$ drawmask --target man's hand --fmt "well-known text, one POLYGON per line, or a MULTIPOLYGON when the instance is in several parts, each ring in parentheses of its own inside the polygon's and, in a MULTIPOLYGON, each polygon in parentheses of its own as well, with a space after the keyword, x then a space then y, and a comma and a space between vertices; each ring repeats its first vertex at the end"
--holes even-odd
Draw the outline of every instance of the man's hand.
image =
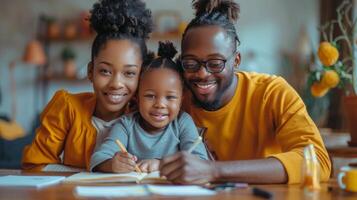
POLYGON ((118 173, 124 173, 131 172, 135 170, 136 160, 137 162, 137 157, 130 154, 131 153, 123 152, 118 152, 113 156, 112 161, 112 171, 118 173))
POLYGON ((183 184, 204 184, 209 182, 214 181, 216 174, 216 169, 213 162, 201 159, 196 156, 191 154, 187 152, 179 152, 173 155, 163 158, 160 163, 160 175, 165 176, 170 181, 174 183, 183 184))
POLYGON ((142 172, 148 172, 157 171, 159 170, 160 160, 156 159, 143 159, 145 160, 141 160, 138 164, 138 166, 142 172))

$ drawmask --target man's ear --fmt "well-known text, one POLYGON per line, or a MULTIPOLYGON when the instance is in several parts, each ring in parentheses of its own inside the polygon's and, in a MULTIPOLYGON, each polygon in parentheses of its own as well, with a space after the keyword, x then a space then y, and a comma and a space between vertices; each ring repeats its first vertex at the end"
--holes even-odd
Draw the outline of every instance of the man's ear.
POLYGON ((87 76, 90 81, 93 82, 93 66, 94 68, 93 63, 92 61, 88 63, 87 66, 87 76))
POLYGON ((241 55, 239 51, 237 52, 236 53, 234 64, 235 68, 238 68, 241 62, 241 55))

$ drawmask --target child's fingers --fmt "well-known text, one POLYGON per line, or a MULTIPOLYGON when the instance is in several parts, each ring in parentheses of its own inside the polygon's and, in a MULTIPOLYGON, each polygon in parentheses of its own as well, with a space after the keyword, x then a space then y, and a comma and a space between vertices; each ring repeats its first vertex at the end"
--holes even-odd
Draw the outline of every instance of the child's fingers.
POLYGON ((115 157, 119 162, 126 163, 126 164, 131 166, 134 167, 135 167, 136 163, 134 160, 126 155, 128 153, 117 153, 116 152, 115 157))
POLYGON ((150 172, 154 171, 158 171, 159 169, 159 165, 160 161, 159 160, 155 160, 155 158, 148 167, 148 171, 150 172))
POLYGON ((135 167, 130 165, 126 163, 120 162, 116 162, 118 163, 113 165, 115 166, 112 168, 117 169, 114 171, 121 172, 127 172, 134 171, 135 169, 135 167))
POLYGON ((138 165, 138 166, 142 172, 148 172, 149 170, 149 164, 146 162, 140 162, 138 165))
POLYGON ((121 157, 123 157, 134 160, 135 161, 137 161, 137 157, 127 152, 117 152, 119 153, 121 157))

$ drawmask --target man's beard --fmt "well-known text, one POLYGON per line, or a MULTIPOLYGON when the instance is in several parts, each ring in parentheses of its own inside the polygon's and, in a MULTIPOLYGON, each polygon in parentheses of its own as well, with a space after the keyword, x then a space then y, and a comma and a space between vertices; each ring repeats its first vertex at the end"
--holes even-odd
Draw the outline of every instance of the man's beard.
POLYGON ((223 107, 222 102, 222 97, 232 83, 233 81, 233 76, 232 76, 227 84, 225 85, 218 91, 217 92, 213 101, 202 101, 197 98, 193 90, 190 86, 187 85, 191 92, 193 97, 193 101, 192 101, 194 104, 195 105, 209 111, 215 111, 222 107, 223 107))

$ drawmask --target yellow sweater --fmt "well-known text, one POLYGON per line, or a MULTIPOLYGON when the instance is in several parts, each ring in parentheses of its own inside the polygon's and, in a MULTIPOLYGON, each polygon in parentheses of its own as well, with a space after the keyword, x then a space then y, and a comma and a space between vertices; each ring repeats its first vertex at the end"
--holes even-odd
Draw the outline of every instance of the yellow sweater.
POLYGON ((30 169, 35 171, 39 171, 48 164, 61 163, 60 155, 64 150, 63 164, 70 166, 89 169, 90 158, 96 141, 96 131, 91 121, 95 106, 95 97, 93 93, 88 93, 70 94, 62 90, 56 93, 41 115, 41 122, 40 126, 36 131, 36 135, 31 145, 25 147, 22 159, 22 165, 23 169, 30 169))
POLYGON ((238 160, 259 159, 269 157, 274 157, 281 161, 285 168, 288 175, 288 183, 297 183, 301 181, 301 169, 303 158, 303 148, 310 143, 314 144, 321 168, 321 180, 325 181, 328 180, 331 170, 331 165, 328 154, 325 148, 318 130, 316 126, 307 113, 305 105, 301 99, 291 86, 281 77, 253 73, 239 72, 237 75, 239 79, 235 95, 229 103, 217 111, 207 111, 194 106, 191 101, 184 102, 184 108, 193 118, 198 127, 207 127, 206 138, 208 144, 218 157, 218 159, 223 161, 232 160, 238 160))

